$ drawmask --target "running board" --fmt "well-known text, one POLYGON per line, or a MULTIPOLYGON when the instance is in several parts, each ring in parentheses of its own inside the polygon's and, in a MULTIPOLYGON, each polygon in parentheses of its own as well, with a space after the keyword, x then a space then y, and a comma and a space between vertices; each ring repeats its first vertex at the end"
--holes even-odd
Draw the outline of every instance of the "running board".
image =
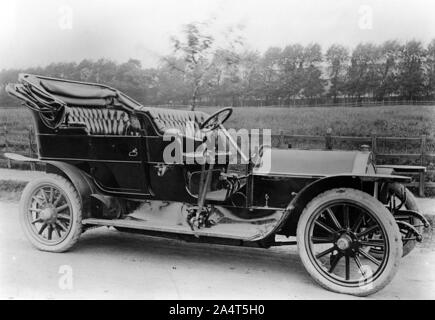
POLYGON ((197 230, 192 230, 183 225, 166 226, 160 225, 152 225, 144 221, 121 219, 111 219, 113 220, 103 219, 89 218, 82 220, 82 224, 94 226, 110 226, 122 228, 134 229, 155 232, 180 234, 198 237, 209 237, 245 241, 250 242, 257 241, 262 239, 267 235, 253 228, 247 229, 245 224, 229 224, 219 229, 217 225, 210 228, 205 228, 197 230), (248 235, 246 232, 250 231, 248 235))

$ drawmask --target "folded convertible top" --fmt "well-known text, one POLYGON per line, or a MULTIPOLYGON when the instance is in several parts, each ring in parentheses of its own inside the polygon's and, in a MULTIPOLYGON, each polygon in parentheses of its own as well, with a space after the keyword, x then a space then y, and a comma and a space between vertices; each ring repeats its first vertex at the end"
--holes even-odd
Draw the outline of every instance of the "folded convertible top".
POLYGON ((116 91, 107 88, 101 87, 94 85, 90 85, 70 82, 60 81, 52 79, 42 79, 38 81, 42 87, 47 91, 53 94, 66 97, 86 99, 99 98, 103 98, 116 97, 117 95, 116 91))
MULTIPOLYGON (((119 91, 111 87, 99 84, 75 81, 48 77, 28 74, 19 74, 19 80, 20 84, 8 86, 7 91, 11 94, 21 99, 25 96, 31 100, 40 100, 39 97, 50 98, 61 104, 70 105, 101 107, 113 104, 125 107, 129 109, 135 109, 141 106, 141 104, 119 91), (19 97, 17 93, 21 93, 19 97)), ((46 101, 39 101, 43 103, 46 101)))
POLYGON ((126 110, 138 110, 143 106, 138 102, 119 91, 113 88, 99 84, 74 81, 27 74, 19 74, 19 84, 8 84, 5 89, 9 94, 16 97, 24 102, 26 106, 41 114, 41 118, 48 127, 53 128, 57 128, 64 119, 66 106, 77 106, 84 107, 88 106, 105 108, 104 107, 111 106, 126 110))

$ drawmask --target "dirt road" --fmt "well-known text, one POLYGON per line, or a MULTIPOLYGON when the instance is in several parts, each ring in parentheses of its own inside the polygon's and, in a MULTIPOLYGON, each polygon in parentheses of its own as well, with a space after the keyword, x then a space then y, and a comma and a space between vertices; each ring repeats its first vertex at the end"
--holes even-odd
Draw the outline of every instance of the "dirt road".
MULTIPOLYGON (((18 205, 14 203, 0 202, 0 299, 36 298, 49 299, 82 298, 159 299, 331 299, 345 299, 354 297, 335 294, 324 290, 314 283, 304 269, 300 261, 295 247, 282 247, 269 250, 183 243, 175 241, 121 233, 113 229, 101 228, 89 231, 83 235, 77 247, 71 252, 60 254, 54 254, 38 251, 32 248, 21 232, 17 217, 18 205)), ((392 283, 370 299, 435 299, 435 241, 428 241, 421 245, 409 256, 403 259, 400 269, 392 283)))

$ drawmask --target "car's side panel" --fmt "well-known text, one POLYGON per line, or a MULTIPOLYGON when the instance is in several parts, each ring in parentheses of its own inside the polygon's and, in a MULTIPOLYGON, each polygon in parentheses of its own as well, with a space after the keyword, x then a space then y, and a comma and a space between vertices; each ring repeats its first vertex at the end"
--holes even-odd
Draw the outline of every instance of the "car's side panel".
POLYGON ((103 136, 81 135, 41 134, 39 137, 41 143, 40 152, 40 159, 44 161, 83 162, 88 164, 90 174, 101 186, 120 191, 126 190, 144 193, 148 193, 147 186, 147 181, 143 167, 141 149, 141 138, 134 136, 103 136))
POLYGON ((286 208, 291 200, 306 186, 318 179, 309 176, 305 177, 294 177, 272 176, 258 176, 254 175, 253 180, 253 205, 259 207, 265 206, 279 208, 286 208))
POLYGON ((57 159, 61 160, 74 159, 90 159, 91 151, 91 141, 88 135, 64 135, 58 134, 52 133, 54 134, 38 134, 37 136, 40 143, 39 151, 41 159, 57 159))

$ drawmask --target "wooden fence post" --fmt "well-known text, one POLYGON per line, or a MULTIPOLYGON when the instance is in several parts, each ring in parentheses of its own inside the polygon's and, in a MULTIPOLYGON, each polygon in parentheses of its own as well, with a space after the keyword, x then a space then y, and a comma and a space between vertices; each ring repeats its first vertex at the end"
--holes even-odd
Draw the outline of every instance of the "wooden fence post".
POLYGON ((279 142, 279 148, 284 148, 285 144, 285 140, 284 142, 285 139, 283 131, 280 131, 279 142))
POLYGON ((420 160, 421 166, 424 166, 425 161, 426 145, 426 135, 422 135, 421 138, 421 147, 420 152, 421 150, 421 156, 420 160))
POLYGON ((377 137, 375 132, 372 132, 371 137, 371 148, 373 156, 373 160, 376 165, 377 155, 377 137))
MULTIPOLYGON (((28 134, 29 148, 29 157, 33 157, 33 127, 31 126, 29 126, 28 134)), ((34 162, 30 162, 30 167, 31 171, 35 171, 35 164, 34 162)))
MULTIPOLYGON (((420 161, 422 167, 423 166, 425 165, 426 143, 427 137, 426 135, 422 135, 421 138, 421 157, 420 161)), ((425 172, 426 170, 422 171, 424 172, 420 172, 419 179, 419 195, 420 197, 424 197, 425 185, 425 178, 426 174, 425 172)))
MULTIPOLYGON (((4 125, 4 133, 5 147, 5 151, 8 152, 9 152, 8 134, 8 132, 7 127, 8 126, 4 125)), ((8 157, 7 162, 7 168, 11 169, 11 161, 8 157)))
POLYGON ((426 195, 424 194, 425 188, 425 171, 421 171, 419 175, 419 195, 420 197, 424 197, 426 195))
POLYGON ((332 150, 333 146, 332 139, 332 128, 328 128, 325 135, 325 149, 328 150, 332 150))

